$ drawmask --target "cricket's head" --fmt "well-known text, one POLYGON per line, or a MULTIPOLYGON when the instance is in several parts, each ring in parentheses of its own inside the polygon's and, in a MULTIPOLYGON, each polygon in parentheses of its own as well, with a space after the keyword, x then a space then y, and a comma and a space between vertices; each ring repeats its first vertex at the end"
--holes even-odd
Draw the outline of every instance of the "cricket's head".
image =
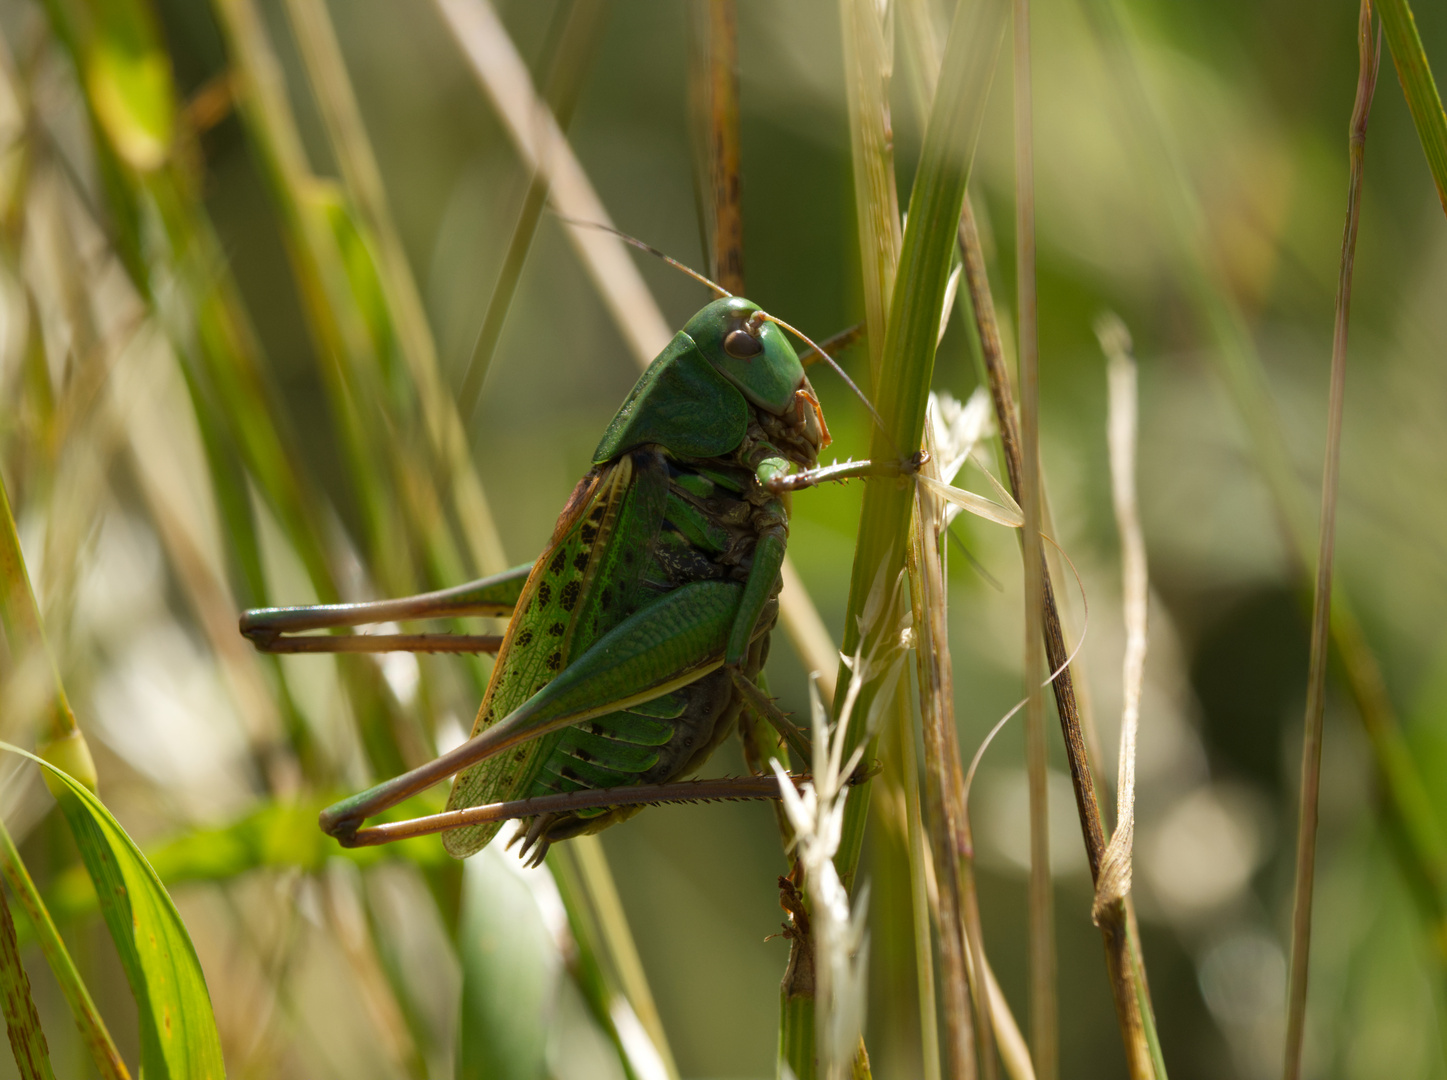
POLYGON ((740 297, 724 297, 710 304, 695 315, 683 329, 701 353, 758 411, 764 427, 799 464, 814 465, 819 451, 831 441, 819 403, 801 363, 785 332, 755 304, 740 297))

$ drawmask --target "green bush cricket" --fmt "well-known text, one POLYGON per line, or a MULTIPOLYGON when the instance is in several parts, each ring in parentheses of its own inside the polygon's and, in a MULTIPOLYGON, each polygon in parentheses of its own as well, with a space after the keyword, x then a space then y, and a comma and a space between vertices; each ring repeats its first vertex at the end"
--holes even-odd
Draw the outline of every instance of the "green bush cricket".
POLYGON ((447 851, 462 858, 486 846, 506 818, 524 817, 523 851, 540 860, 551 842, 599 830, 652 803, 686 799, 778 796, 777 780, 767 776, 683 783, 732 730, 745 707, 763 715, 808 762, 808 741, 758 686, 774 623, 789 521, 789 491, 828 480, 867 475, 906 475, 918 469, 919 459, 818 467, 818 453, 830 440, 817 398, 780 321, 709 282, 722 296, 697 313, 648 367, 612 421, 558 520, 550 543, 535 563, 458 587, 398 600, 247 611, 241 633, 268 652, 387 651, 497 652, 497 659, 469 740, 433 761, 327 808, 320 817, 322 829, 348 847, 441 831, 447 851), (303 635, 303 631, 403 620, 458 616, 506 616, 511 620, 502 638, 445 634, 303 635), (446 813, 361 829, 363 820, 456 773, 446 813))

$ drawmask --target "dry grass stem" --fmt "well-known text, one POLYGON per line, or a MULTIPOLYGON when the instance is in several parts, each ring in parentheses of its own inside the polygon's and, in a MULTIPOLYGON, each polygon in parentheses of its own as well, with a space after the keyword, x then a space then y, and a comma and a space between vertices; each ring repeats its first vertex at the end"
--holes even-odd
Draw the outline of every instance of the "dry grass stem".
POLYGON ((1030 64, 1030 0, 1014 0, 1014 101, 1016 164, 1016 250, 1022 464, 1020 498, 1024 519, 1023 546, 1025 593, 1026 768, 1028 777, 1030 826, 1029 931, 1030 1040, 1035 1067, 1042 1080, 1054 1080, 1058 1073, 1058 1006, 1052 882, 1049 857, 1048 764, 1042 684, 1045 670, 1041 629, 1044 600, 1044 555, 1041 540, 1039 441, 1038 333, 1036 305, 1032 102, 1030 64))
MULTIPOLYGON (((530 249, 549 194, 547 178, 534 169, 473 346, 458 396, 460 412, 466 421, 474 418, 483 387, 530 249)), ((609 0, 577 0, 566 7, 566 19, 560 31, 549 71, 545 95, 560 130, 568 129, 608 13, 609 0)))
MULTIPOLYGON (((987 1064, 985 1075, 993 1075, 994 1054, 988 1023, 972 1023, 970 973, 967 957, 965 899, 961 878, 961 853, 966 849, 960 787, 956 780, 958 753, 954 738, 953 677, 948 638, 947 597, 940 543, 950 506, 922 484, 916 491, 915 525, 912 531, 909 564, 916 660, 925 756, 925 808, 928 815, 936 884, 946 1073, 953 1080, 964 1080, 978 1076, 977 1053, 987 1064)), ((941 444, 955 432, 941 422, 939 401, 933 400, 924 440, 931 457, 923 469, 943 486, 950 476, 940 470, 948 459, 965 456, 941 444)), ((979 435, 977 431, 963 437, 972 443, 979 435)))
MULTIPOLYGON (((1056 675, 1052 683, 1093 882, 1097 878, 1106 843, 1095 784, 1084 739, 1064 635, 1050 577, 1043 572, 1044 599, 1043 626, 1048 661, 1056 675)), ((1021 490, 1022 460, 1020 430, 977 228, 967 199, 959 223, 959 239, 963 252, 966 285, 969 290, 982 349, 987 384, 994 407, 1010 487, 1018 496, 1021 490)), ((1124 911, 1111 908, 1104 912, 1100 926, 1105 943, 1114 1002, 1133 1080, 1155 1074, 1145 1028, 1148 1019, 1151 1024, 1149 996, 1142 979, 1136 979, 1128 921, 1124 911)))
POLYGON ((1310 663, 1303 740, 1284 1072, 1285 1080, 1296 1080, 1300 1076, 1306 1011, 1326 675, 1329 655, 1329 636, 1342 425, 1353 269, 1361 203, 1366 133, 1380 60, 1380 35, 1374 35, 1371 1, 1361 0, 1358 28, 1359 78, 1349 128, 1349 187, 1336 298, 1317 564, 1311 632, 1310 663))
MULTIPOLYGON (((1255 464, 1267 484, 1288 551, 1302 577, 1309 579, 1314 547, 1309 511, 1288 450, 1246 315, 1230 284, 1222 280, 1195 182, 1187 171, 1179 143, 1161 111, 1160 100, 1146 83, 1139 47, 1114 0, 1089 0, 1083 5, 1117 91, 1124 129, 1132 136, 1135 163, 1162 201, 1161 226, 1174 245, 1187 293, 1214 347, 1208 350, 1249 434, 1255 464)), ((1429 889, 1418 890, 1438 941, 1447 941, 1447 840, 1422 771, 1403 732, 1379 662, 1345 591, 1337 588, 1329 626, 1345 676, 1383 778, 1383 790, 1408 842, 1394 849, 1408 866, 1408 875, 1428 882, 1429 889)), ((1391 5, 1408 26, 1405 0, 1391 5)))
MULTIPOLYGON (((546 181, 553 206, 563 218, 612 226, 612 221, 548 107, 536 95, 528 69, 488 0, 436 0, 439 12, 464 53, 473 72, 504 125, 525 165, 546 181)), ((568 223, 566 233, 640 366, 650 362, 674 335, 623 243, 605 231, 568 223)))
POLYGON ((743 229, 741 195, 741 148, 737 24, 735 0, 695 0, 695 16, 702 24, 703 54, 695 58, 703 70, 695 81, 703 91, 701 132, 706 140, 701 188, 703 206, 714 209, 706 231, 711 277, 734 295, 746 295, 743 267, 743 229))
POLYGON ((418 395, 433 454, 443 474, 438 483, 449 491, 462 523, 461 534, 479 571, 493 574, 507 567, 498 533, 470 455, 462 416, 442 377, 437 349, 418 288, 388 204, 381 175, 325 4, 320 0, 288 0, 287 8, 332 149, 339 164, 345 186, 358 213, 361 227, 375 249, 377 266, 399 345, 418 395))
MULTIPOLYGON (((868 904, 868 886, 860 888, 852 901, 834 863, 840 842, 850 776, 863 758, 862 743, 847 752, 849 720, 859 702, 861 689, 870 680, 881 679, 892 688, 904 668, 894 589, 889 589, 881 578, 877 583, 879 602, 871 609, 871 620, 894 628, 873 639, 883 645, 870 654, 859 652, 846 660, 852 674, 835 723, 816 694, 812 694, 813 740, 812 778, 796 789, 784 766, 773 760, 782 801, 794 833, 794 851, 802 869, 809 902, 810 932, 813 940, 816 1074, 821 1080, 844 1080, 856 1064, 865 1012, 865 979, 868 945, 864 919, 868 904)), ((883 709, 871 708, 863 722, 872 735, 881 721, 883 709)), ((887 694, 875 699, 882 704, 887 694)))
POLYGON ((1145 546, 1139 518, 1135 486, 1137 426, 1137 372, 1128 331, 1118 317, 1106 316, 1097 321, 1096 333, 1108 358, 1109 409, 1108 434, 1113 503, 1121 543, 1123 605, 1126 641, 1122 675, 1123 699, 1118 768, 1116 825, 1104 855, 1091 914, 1097 922, 1107 907, 1126 898, 1131 889, 1134 816, 1136 743, 1147 646, 1148 580, 1145 546))

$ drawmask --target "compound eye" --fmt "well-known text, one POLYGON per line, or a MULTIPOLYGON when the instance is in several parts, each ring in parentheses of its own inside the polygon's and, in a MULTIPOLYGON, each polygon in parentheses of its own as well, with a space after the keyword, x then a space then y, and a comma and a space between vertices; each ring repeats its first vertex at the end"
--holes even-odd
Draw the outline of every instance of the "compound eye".
POLYGON ((739 359, 749 359, 763 352, 763 345, 759 340, 745 330, 741 329, 736 329, 727 334, 723 342, 724 351, 730 356, 739 359))

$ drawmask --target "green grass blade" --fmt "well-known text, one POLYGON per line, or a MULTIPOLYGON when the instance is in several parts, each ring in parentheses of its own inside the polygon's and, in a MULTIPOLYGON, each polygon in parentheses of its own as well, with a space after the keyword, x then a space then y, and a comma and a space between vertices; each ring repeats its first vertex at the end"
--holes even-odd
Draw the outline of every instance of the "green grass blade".
POLYGON ((547 864, 558 886, 579 955, 570 967, 599 1025, 609 1034, 630 1074, 637 1079, 657 1075, 660 1068, 667 1077, 677 1080, 679 1074, 611 874, 600 839, 586 834, 549 850, 547 864), (636 1060, 640 1047, 631 1046, 617 1025, 619 1006, 630 1008, 656 1056, 649 1061, 636 1060))
POLYGON ((48 646, 3 477, 0 478, 0 571, 0 629, 13 654, 44 657, 53 684, 49 695, 48 720, 44 734, 46 752, 61 757, 93 791, 96 785, 95 767, 86 741, 78 727, 52 654, 48 646))
MULTIPOLYGON (((548 186, 544 174, 534 169, 471 354, 458 397, 461 416, 469 423, 475 418, 477 405, 531 245, 548 198, 548 186)), ((610 0, 571 0, 566 7, 566 18, 556 41, 545 96, 561 130, 568 128, 604 28, 610 0)))
POLYGON ((855 212, 860 249, 864 304, 872 374, 877 380, 886 339, 888 317, 902 240, 895 172, 889 98, 890 78, 893 66, 893 7, 883 8, 872 0, 840 0, 846 89, 850 126, 855 212))
POLYGON ((381 176, 325 5, 321 0, 290 0, 287 6, 330 143, 340 165, 344 186, 375 264, 390 321, 422 410, 422 423, 429 440, 433 471, 442 490, 449 492, 460 519, 462 538, 469 548, 476 571, 493 574, 507 568, 498 533, 472 461, 461 418, 441 375, 436 346, 413 273, 388 206, 381 176))
MULTIPOLYGON (((951 28, 913 190, 883 350, 876 406, 885 426, 873 432, 870 457, 886 461, 913 453, 921 445, 926 403, 959 216, 1007 10, 999 0, 960 3, 951 28)), ((913 495, 910 486, 871 480, 866 483, 845 625, 844 653, 852 656, 861 645, 860 621, 874 583, 880 576, 889 588, 904 565, 913 495)), ((869 785, 854 788, 846 809, 837 863, 846 889, 851 884, 862 845, 869 785)), ((867 684, 851 720, 850 742, 859 742, 877 686, 867 684)))
POLYGON ((0 747, 39 763, 49 774, 47 781, 66 818, 96 889, 101 909, 134 996, 139 1014, 142 1073, 151 1080, 218 1080, 225 1075, 220 1042, 205 980, 189 934, 156 872, 100 800, 69 774, 20 748, 1 742, 0 747))
POLYGON ((34 1002, 28 977, 21 961, 13 919, 5 892, 0 888, 0 1009, 3 1013, 12 1050, 22 1080, 54 1080, 47 1045, 34 1002))
POLYGON ((82 1039, 90 1053, 97 1071, 104 1080, 130 1080, 128 1071, 113 1040, 58 931, 6 828, 0 823, 0 871, 27 913, 31 927, 71 1011, 82 1039))
POLYGON ((1378 0, 1377 7, 1402 88, 1443 208, 1447 213, 1447 116, 1421 41, 1409 0, 1378 0))
POLYGON ((132 168, 149 171, 161 166, 171 149, 176 125, 176 108, 170 60, 154 12, 147 4, 129 0, 117 0, 87 8, 94 23, 89 29, 93 44, 85 59, 84 79, 102 129, 119 156, 132 168))
POLYGON ((552 959, 552 942, 533 896, 519 874, 503 862, 506 857, 492 847, 466 862, 458 946, 463 976, 460 1033, 456 1080, 540 1080, 546 1073, 547 1020, 557 975, 552 959))

